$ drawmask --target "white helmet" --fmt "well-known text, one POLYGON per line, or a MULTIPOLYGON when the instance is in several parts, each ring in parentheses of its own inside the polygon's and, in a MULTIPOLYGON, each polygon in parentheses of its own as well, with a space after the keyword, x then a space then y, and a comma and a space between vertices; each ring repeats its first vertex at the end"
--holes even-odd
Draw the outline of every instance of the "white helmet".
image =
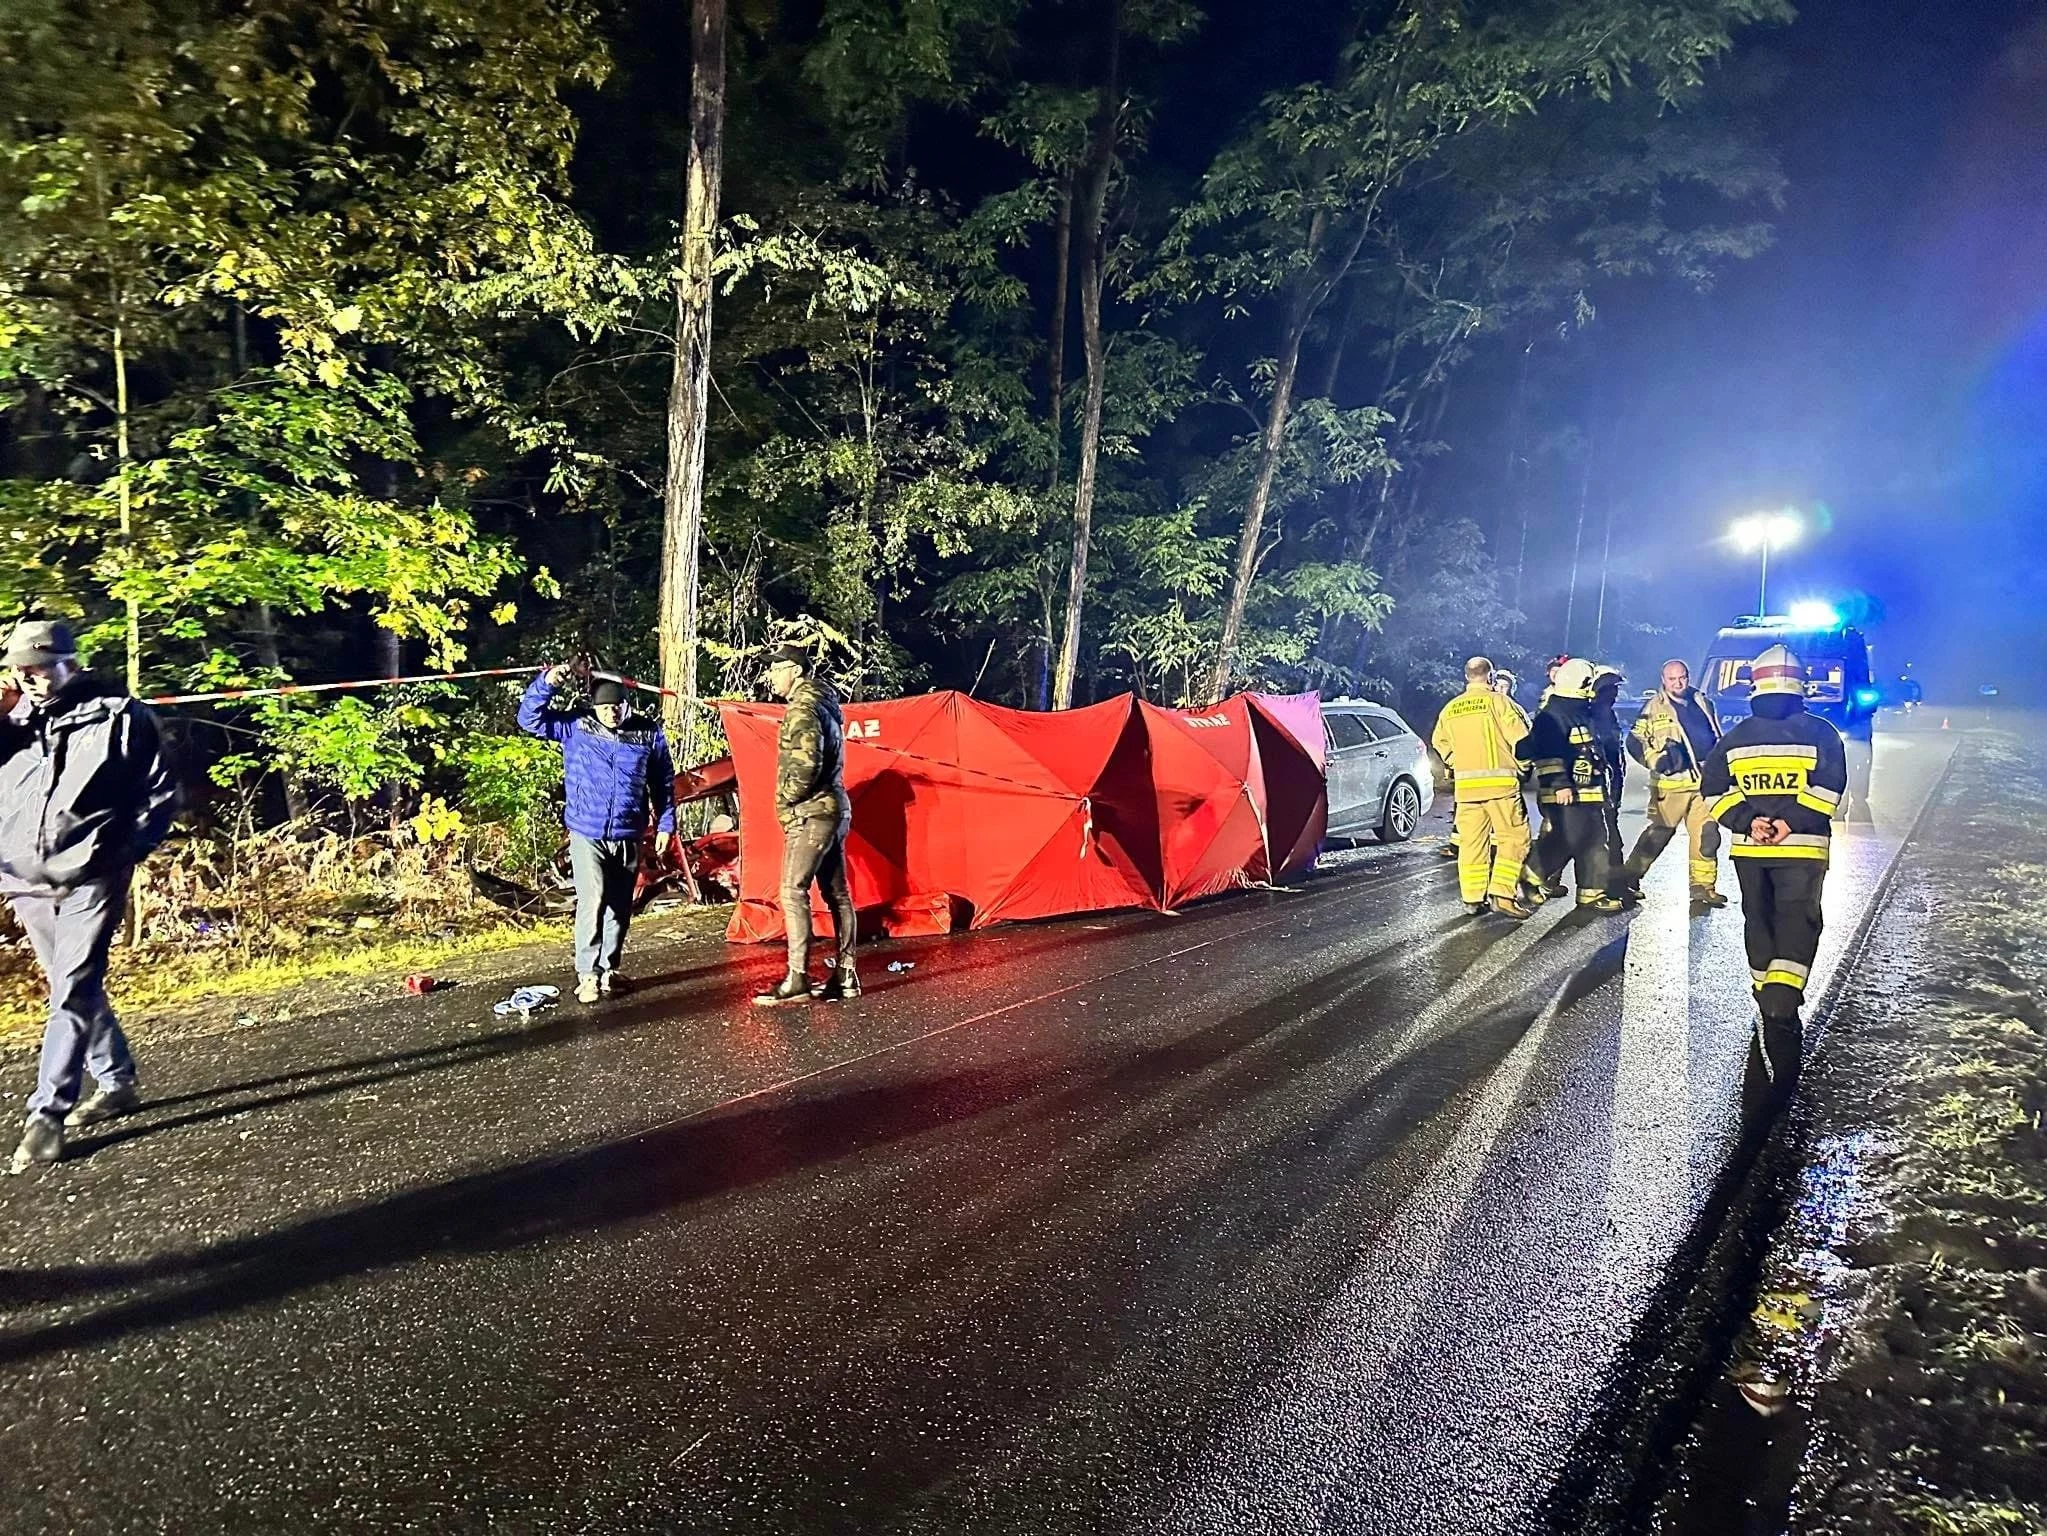
POLYGON ((1563 663, 1556 673, 1553 686, 1556 694, 1581 699, 1590 697, 1595 673, 1594 664, 1586 660, 1574 657, 1563 663))
POLYGON ((1782 644, 1769 647, 1750 664, 1753 696, 1782 695, 1804 696, 1807 672, 1801 661, 1782 644))

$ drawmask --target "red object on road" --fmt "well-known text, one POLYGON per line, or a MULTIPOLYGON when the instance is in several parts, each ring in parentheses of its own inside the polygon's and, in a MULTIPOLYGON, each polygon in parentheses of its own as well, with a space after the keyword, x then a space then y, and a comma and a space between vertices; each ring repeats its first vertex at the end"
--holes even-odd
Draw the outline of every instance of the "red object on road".
MULTIPOLYGON (((1064 713, 1023 712, 942 693, 846 706, 846 768, 854 819, 848 852, 854 898, 866 926, 895 935, 941 932, 1003 921, 1130 907, 1162 908, 1289 873, 1313 858, 1326 818, 1319 709, 1312 695, 1276 699, 1244 694, 1208 711, 1166 711, 1126 696, 1064 713)), ((775 742, 781 707, 727 703, 722 712, 739 786, 739 900, 727 934, 736 941, 771 941, 783 933, 777 895, 782 838, 773 813, 775 742)), ((820 904, 813 912, 822 932, 828 922, 820 904)))
POLYGON ((406 975, 404 982, 406 990, 413 995, 423 995, 436 989, 437 981, 433 976, 421 973, 406 975))

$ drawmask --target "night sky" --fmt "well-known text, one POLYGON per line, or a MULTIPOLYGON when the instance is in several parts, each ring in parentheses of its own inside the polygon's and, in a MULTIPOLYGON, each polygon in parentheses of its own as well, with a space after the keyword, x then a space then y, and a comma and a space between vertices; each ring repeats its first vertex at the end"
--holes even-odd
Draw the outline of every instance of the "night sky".
POLYGON ((1825 529, 1772 563, 1771 609, 1801 595, 1875 604, 1869 631, 1884 676, 1910 660, 1932 694, 1952 698, 1993 682, 2012 692, 2047 681, 2047 597, 2036 549, 2047 522, 2047 7, 2036 0, 1835 0, 1805 6, 1797 24, 1749 40, 1742 67, 1769 73, 1775 86, 1756 112, 1792 183, 1772 251, 1732 269, 1706 297, 1637 289, 1604 306, 1597 373, 1631 403, 1625 436, 1598 482, 1615 507, 1614 562, 1641 578, 1626 600, 1627 616, 1671 625, 1670 651, 1697 657, 1717 623, 1755 606, 1755 563, 1718 539, 1731 518, 1749 508, 1824 508, 1825 529))

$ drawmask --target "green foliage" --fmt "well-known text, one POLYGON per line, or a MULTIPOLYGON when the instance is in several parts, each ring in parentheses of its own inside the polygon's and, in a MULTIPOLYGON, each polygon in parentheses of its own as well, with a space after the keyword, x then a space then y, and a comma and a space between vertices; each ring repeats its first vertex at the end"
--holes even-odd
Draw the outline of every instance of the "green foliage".
POLYGON ((551 864, 561 844, 560 800, 563 781, 562 755, 558 745, 521 734, 499 734, 479 730, 462 737, 452 748, 449 756, 460 774, 460 804, 469 819, 502 829, 503 842, 497 863, 509 874, 527 874, 551 864))
MULTIPOLYGON (((1243 598, 1234 681, 1335 691, 1433 689, 1470 650, 1520 656, 1523 626, 1473 520, 1506 529, 1447 399, 1463 373, 1520 365, 1560 334, 1594 336, 1605 287, 1646 277, 1696 288, 1764 245, 1783 179, 1706 86, 1737 28, 1786 14, 1780 0, 1558 0, 1527 6, 1314 0, 1301 13, 1303 43, 1211 126, 1207 83, 1162 65, 1202 18, 1179 0, 828 0, 818 9, 736 6, 716 301, 700 630, 717 689, 750 692, 764 645, 800 638, 849 693, 945 684, 1036 704, 1065 605, 1083 383, 1076 249, 1055 269, 1056 229, 1100 187, 1104 401, 1082 622, 1082 695, 1131 687, 1179 703, 1205 697, 1228 603, 1243 598), (1270 490, 1243 587, 1232 575, 1237 535, 1256 487, 1270 490), (1220 144, 1206 164, 1154 164, 1152 124, 1172 118, 1171 145, 1220 144)), ((133 605, 150 676, 222 686, 375 670, 363 638, 382 630, 429 666, 591 649, 638 673, 652 669, 683 139, 672 57, 641 48, 633 16, 572 0, 424 0, 404 7, 148 0, 78 18, 61 0, 14 0, 0 24, 0 611, 68 614, 101 654, 119 653, 133 605)), ((415 694, 267 703, 227 718, 263 744, 215 766, 223 784, 267 771, 352 810, 393 791, 424 837, 488 836, 514 869, 546 863, 558 838, 559 753, 415 694)), ((708 713, 681 755, 717 750, 708 713)))
POLYGON ((434 662, 459 660, 468 600, 490 594, 524 564, 509 542, 480 536, 466 501, 485 470, 451 482, 421 454, 417 426, 430 398, 488 428, 510 454, 567 452, 561 427, 514 397, 503 347, 536 319, 587 332, 613 322, 630 284, 628 268, 597 257, 588 232, 560 198, 576 126, 561 93, 600 79, 606 66, 586 9, 563 0, 443 0, 409 11, 339 8, 294 0, 244 18, 187 0, 140 0, 84 27, 56 0, 23 0, 0 23, 9 87, 0 121, 0 380, 35 438, 69 441, 79 452, 58 475, 19 475, 0 491, 1 532, 28 557, 0 576, 0 594, 90 613, 116 601, 139 605, 148 649, 204 658, 218 644, 225 619, 252 603, 300 615, 367 598, 378 624, 423 639, 434 662), (50 579, 52 483, 70 517, 60 587, 50 579), (122 491, 132 494, 133 531, 123 531, 122 491))
POLYGON ((425 748, 442 730, 442 716, 425 703, 429 690, 401 689, 382 694, 375 702, 348 695, 320 706, 289 696, 261 699, 253 708, 266 745, 262 753, 236 753, 218 760, 210 771, 216 783, 229 784, 249 773, 271 768, 300 783, 334 790, 352 806, 369 801, 390 784, 410 789, 422 783, 427 759, 440 755, 425 748))

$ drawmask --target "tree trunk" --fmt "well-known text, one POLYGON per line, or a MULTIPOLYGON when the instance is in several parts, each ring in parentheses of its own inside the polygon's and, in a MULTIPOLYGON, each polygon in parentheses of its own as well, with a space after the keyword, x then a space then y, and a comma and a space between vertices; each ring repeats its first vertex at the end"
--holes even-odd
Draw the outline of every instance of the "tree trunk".
MULTIPOLYGON (((117 495, 119 514, 119 531, 125 558, 132 559, 134 551, 133 499, 130 475, 131 451, 129 385, 124 327, 118 306, 112 341, 116 396, 117 495)), ((126 627, 126 681, 129 694, 139 698, 142 693, 142 657, 139 603, 131 597, 124 599, 126 627)))
POLYGON ((1074 191, 1074 178, 1070 173, 1061 194, 1055 229, 1055 285, 1050 318, 1048 376, 1048 422, 1050 453, 1047 489, 1057 491, 1060 481, 1062 446, 1064 374, 1074 191))
POLYGON ((1585 520, 1587 510, 1592 469, 1593 442, 1588 434, 1583 449, 1580 495, 1577 512, 1563 632, 1563 650, 1569 652, 1571 634, 1579 576, 1585 520))
POLYGON ((1080 652, 1105 392, 1106 346, 1101 314, 1105 283, 1107 197, 1115 159, 1121 117, 1120 72, 1121 3, 1110 4, 1107 70, 1099 91, 1080 209, 1081 265, 1079 292, 1087 387, 1076 476, 1073 532, 1064 627, 1054 685, 1053 708, 1071 708, 1080 652))
POLYGON ((1246 509, 1225 609, 1221 635, 1211 678, 1211 701, 1219 701, 1227 692, 1233 668, 1234 655, 1251 587, 1259 561, 1259 543, 1286 434, 1308 315, 1304 304, 1296 303, 1291 312, 1261 439, 1257 468, 1246 509))
POLYGON ((713 240, 721 185, 725 86, 725 0, 692 0, 691 131, 687 157, 681 259, 675 282, 675 351, 666 424, 667 465, 664 492, 664 537, 659 620, 660 666, 674 751, 688 754, 697 698, 698 605, 713 292, 713 240))

